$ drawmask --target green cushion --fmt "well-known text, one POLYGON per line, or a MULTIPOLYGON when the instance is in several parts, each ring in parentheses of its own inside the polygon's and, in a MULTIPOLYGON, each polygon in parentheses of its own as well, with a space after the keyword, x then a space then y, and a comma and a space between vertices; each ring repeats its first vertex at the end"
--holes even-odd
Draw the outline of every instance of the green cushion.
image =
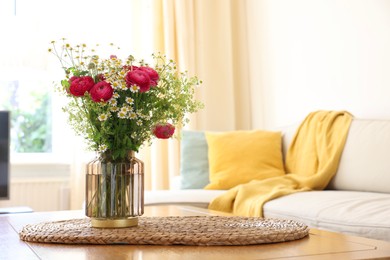
POLYGON ((200 131, 196 131, 182 130, 181 149, 181 166, 180 170, 181 180, 181 189, 203 189, 209 182, 209 172, 208 151, 208 147, 205 135, 205 133, 200 131))

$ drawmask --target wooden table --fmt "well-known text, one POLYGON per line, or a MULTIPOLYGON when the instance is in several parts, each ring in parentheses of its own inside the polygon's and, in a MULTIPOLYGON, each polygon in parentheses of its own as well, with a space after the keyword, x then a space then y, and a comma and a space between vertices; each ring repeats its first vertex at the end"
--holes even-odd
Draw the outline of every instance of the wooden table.
MULTIPOLYGON (((344 235, 336 233, 311 229, 309 236, 302 239, 289 242, 248 246, 150 246, 116 245, 71 245, 36 243, 24 242, 19 239, 18 233, 24 225, 48 221, 64 220, 85 217, 82 211, 59 211, 57 212, 42 212, 4 215, 0 215, 0 259, 68 259, 72 260, 85 259, 192 259, 209 259, 216 260, 221 259, 225 260, 232 259, 305 259, 374 259, 385 258, 390 259, 390 243, 388 242, 344 235)), ((213 215, 228 215, 223 213, 192 207, 170 205, 172 206, 149 206, 145 208, 145 216, 190 216, 213 215)))

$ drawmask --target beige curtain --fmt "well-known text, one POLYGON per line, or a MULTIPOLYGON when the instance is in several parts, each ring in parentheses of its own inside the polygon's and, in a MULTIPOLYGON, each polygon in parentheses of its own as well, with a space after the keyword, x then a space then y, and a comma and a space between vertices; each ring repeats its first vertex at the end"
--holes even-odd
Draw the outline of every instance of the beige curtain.
MULTIPOLYGON (((223 131, 230 130, 243 130, 252 128, 253 108, 251 100, 251 77, 249 69, 249 62, 247 16, 247 1, 239 0, 155 0, 153 4, 154 10, 154 35, 155 51, 160 51, 177 62, 179 70, 188 71, 190 75, 197 75, 203 82, 202 86, 198 89, 197 96, 205 105, 204 109, 195 114, 191 115, 191 122, 186 128, 197 130, 223 131)), ((168 189, 173 176, 179 175, 180 155, 180 145, 178 141, 172 140, 168 141, 160 141, 148 149, 144 149, 142 153, 147 168, 146 189, 168 189)))
POLYGON ((251 129, 251 115, 250 88, 247 26, 246 1, 240 0, 156 0, 155 8, 156 48, 162 51, 177 61, 180 70, 188 70, 190 74, 196 75, 203 80, 203 84, 198 93, 198 97, 205 103, 205 109, 197 113, 192 121, 191 128, 205 130, 226 130, 251 129))

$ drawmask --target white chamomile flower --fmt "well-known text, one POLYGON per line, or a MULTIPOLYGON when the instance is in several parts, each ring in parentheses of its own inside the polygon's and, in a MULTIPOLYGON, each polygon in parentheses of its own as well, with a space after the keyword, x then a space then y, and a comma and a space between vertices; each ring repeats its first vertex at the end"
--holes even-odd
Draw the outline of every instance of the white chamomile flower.
POLYGON ((114 89, 116 89, 121 85, 116 81, 115 81, 111 84, 114 89))
POLYGON ((132 132, 131 137, 131 138, 135 139, 137 136, 136 132, 132 132))
POLYGON ((104 152, 108 149, 107 145, 104 144, 100 144, 102 145, 99 145, 98 150, 100 152, 104 152))
POLYGON ((129 86, 131 87, 129 88, 131 92, 135 93, 138 92, 139 88, 140 90, 140 87, 136 85, 131 85, 133 86, 129 86))
POLYGON ((119 109, 117 106, 112 106, 114 107, 110 107, 110 111, 112 112, 116 112, 120 110, 119 109))
POLYGON ((99 121, 106 121, 108 119, 108 115, 106 114, 100 114, 98 117, 99 121))
POLYGON ((134 99, 130 97, 126 97, 126 103, 130 104, 130 105, 134 103, 134 99))
POLYGON ((114 107, 117 106, 117 100, 113 98, 111 98, 108 102, 110 105, 114 107))
POLYGON ((131 112, 129 115, 129 118, 132 119, 136 119, 137 117, 136 113, 135 112, 131 112))
POLYGON ((142 121, 141 120, 137 120, 136 124, 139 126, 143 125, 142 124, 142 121))
POLYGON ((136 112, 138 117, 143 118, 147 117, 140 111, 138 109, 136 112))
POLYGON ((144 119, 144 120, 148 120, 147 121, 151 119, 150 115, 146 115, 144 114, 138 113, 138 116, 144 119))
POLYGON ((131 110, 129 106, 123 106, 121 109, 122 112, 127 113, 131 110))
POLYGON ((124 119, 126 118, 126 112, 121 111, 120 110, 117 114, 119 118, 124 119))
POLYGON ((117 93, 114 93, 112 98, 116 99, 120 97, 121 96, 117 93))
POLYGON ((127 90, 127 88, 126 84, 122 84, 120 87, 121 90, 127 90))

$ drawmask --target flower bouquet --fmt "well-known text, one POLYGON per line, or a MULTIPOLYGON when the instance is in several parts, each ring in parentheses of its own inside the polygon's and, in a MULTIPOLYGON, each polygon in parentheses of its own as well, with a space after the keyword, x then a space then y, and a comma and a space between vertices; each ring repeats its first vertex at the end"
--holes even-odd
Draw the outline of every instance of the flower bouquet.
MULTIPOLYGON (((87 165, 87 191, 86 214, 97 219, 123 219, 143 214, 143 163, 134 157, 134 153, 138 151, 144 144, 150 144, 154 138, 166 139, 173 136, 176 127, 181 127, 190 121, 186 115, 197 111, 202 108, 203 104, 195 99, 195 87, 202 83, 195 77, 190 77, 185 73, 178 73, 175 62, 158 53, 151 56, 153 65, 141 60, 136 60, 131 54, 124 59, 117 57, 114 53, 108 57, 100 57, 93 48, 88 48, 85 44, 71 45, 63 38, 60 43, 53 41, 49 51, 58 58, 65 73, 65 77, 58 88, 61 93, 68 97, 68 103, 63 109, 68 114, 70 123, 77 134, 84 136, 90 149, 97 152, 97 159, 87 165)), ((112 48, 119 49, 112 44, 112 48)))

